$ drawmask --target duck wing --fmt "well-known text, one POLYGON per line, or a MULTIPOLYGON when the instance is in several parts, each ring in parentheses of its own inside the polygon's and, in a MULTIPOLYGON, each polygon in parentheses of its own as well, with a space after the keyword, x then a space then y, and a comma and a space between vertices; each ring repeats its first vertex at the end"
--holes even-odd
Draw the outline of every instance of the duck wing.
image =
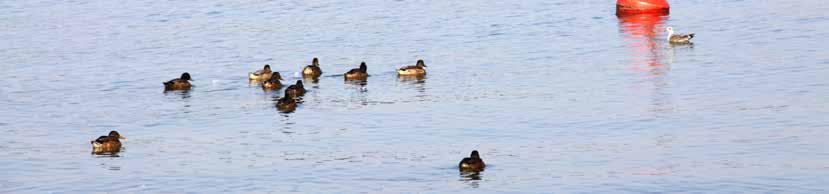
POLYGON ((173 79, 169 81, 165 82, 162 83, 165 85, 171 85, 177 82, 179 82, 177 81, 181 79, 179 78, 175 78, 177 79, 173 79))
POLYGON ((360 69, 354 68, 356 69, 352 69, 347 72, 347 74, 350 74, 357 73, 361 72, 360 69))
POLYGON ((111 141, 111 137, 107 136, 101 136, 95 140, 93 141, 96 142, 101 143, 109 141, 111 141))
POLYGON ((417 69, 422 69, 418 66, 414 65, 415 66, 407 66, 400 68, 400 70, 404 70, 417 69))

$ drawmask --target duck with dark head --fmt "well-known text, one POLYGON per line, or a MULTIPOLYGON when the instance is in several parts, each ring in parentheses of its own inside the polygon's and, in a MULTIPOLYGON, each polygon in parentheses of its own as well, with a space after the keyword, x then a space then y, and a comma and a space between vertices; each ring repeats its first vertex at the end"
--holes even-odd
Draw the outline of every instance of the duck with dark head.
POLYGON ((91 141, 93 149, 93 153, 112 153, 120 151, 122 145, 119 139, 127 139, 116 131, 112 130, 107 136, 101 136, 95 140, 91 141))
POLYGON ((283 97, 278 100, 276 105, 277 109, 281 111, 282 112, 293 112, 296 108, 297 107, 297 103, 295 99, 290 95, 288 90, 285 90, 283 97))
POLYGON ((192 86, 190 82, 188 81, 192 80, 192 79, 189 73, 185 72, 180 76, 182 77, 174 79, 163 83, 165 87, 165 90, 187 90, 191 88, 192 86))
POLYGON ((311 65, 304 67, 302 71, 303 77, 307 77, 314 78, 319 77, 322 73, 321 69, 319 65, 319 62, 317 58, 313 58, 312 61, 311 65))
POLYGON ((359 68, 352 69, 345 73, 344 75, 346 80, 361 80, 365 79, 369 76, 367 72, 367 67, 365 63, 366 62, 361 62, 359 68))
POLYGON ((481 159, 477 150, 473 150, 470 155, 470 157, 464 158, 460 161, 459 166, 460 171, 465 172, 479 172, 484 170, 485 166, 485 162, 481 159))
POLYGON ((306 91, 303 84, 302 80, 297 80, 296 84, 289 86, 285 91, 286 96, 289 96, 293 98, 297 98, 304 95, 306 91))
POLYGON ((283 86, 280 80, 283 80, 279 72, 273 72, 269 79, 268 80, 263 82, 261 86, 265 89, 279 89, 283 86))

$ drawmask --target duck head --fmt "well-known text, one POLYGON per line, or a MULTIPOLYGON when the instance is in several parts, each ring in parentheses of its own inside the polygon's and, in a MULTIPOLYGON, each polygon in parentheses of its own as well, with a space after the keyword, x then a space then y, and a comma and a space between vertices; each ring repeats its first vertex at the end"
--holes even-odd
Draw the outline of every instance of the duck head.
POLYGON ((317 58, 313 58, 312 63, 313 66, 319 66, 319 63, 317 58))
POLYGON ((427 67, 422 59, 420 60, 418 60, 416 66, 423 67, 427 67))
POLYGON ((111 131, 108 135, 109 137, 113 137, 121 139, 126 139, 125 137, 121 135, 116 131, 111 131))
POLYGON ((294 85, 301 87, 299 88, 304 88, 302 81, 303 80, 297 80, 296 84, 294 85))
POLYGON ((265 64, 267 65, 264 65, 263 69, 266 70, 270 71, 271 70, 271 66, 270 68, 269 64, 265 64))
POLYGON ((180 79, 185 80, 192 80, 192 79, 189 73, 185 72, 181 75, 180 79))
POLYGON ((365 63, 366 62, 361 62, 360 68, 359 66, 360 71, 365 72, 367 72, 367 67, 365 63))
POLYGON ((473 150, 470 155, 470 158, 480 158, 479 154, 477 150, 473 150))
POLYGON ((269 79, 274 80, 283 80, 283 78, 282 78, 280 73, 278 72, 273 72, 271 78, 269 79))

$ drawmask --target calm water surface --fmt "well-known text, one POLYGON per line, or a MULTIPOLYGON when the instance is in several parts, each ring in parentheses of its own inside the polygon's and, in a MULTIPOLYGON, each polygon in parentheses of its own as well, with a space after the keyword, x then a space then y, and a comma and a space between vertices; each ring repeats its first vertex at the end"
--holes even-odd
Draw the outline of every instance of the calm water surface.
POLYGON ((672 1, 671 16, 615 17, 613 1, 430 2, 414 1, 129 1, 93 2, 71 1, 9 1, 0 3, 0 159, 0 193, 163 193, 189 191, 207 192, 392 193, 402 192, 561 193, 591 192, 826 193, 829 188, 829 53, 826 45, 829 35, 829 4, 822 0, 722 1, 672 1), (245 74, 269 63, 292 83, 312 57, 319 57, 324 74, 317 84, 307 83, 309 92, 295 113, 281 114, 274 105, 281 92, 267 92, 248 82, 245 74), (90 140, 115 128, 129 138, 118 157, 91 155, 90 140), (477 176, 459 175, 456 163, 474 149, 480 150, 489 167, 477 176), (425 58, 430 73, 422 80, 397 79, 394 69, 425 58), (193 75, 195 88, 188 92, 162 92, 162 82, 179 76, 185 70, 193 75), (697 34, 694 45, 669 45, 663 40, 665 26, 697 34), (357 66, 366 60, 371 76, 365 85, 345 83, 339 74, 357 66))

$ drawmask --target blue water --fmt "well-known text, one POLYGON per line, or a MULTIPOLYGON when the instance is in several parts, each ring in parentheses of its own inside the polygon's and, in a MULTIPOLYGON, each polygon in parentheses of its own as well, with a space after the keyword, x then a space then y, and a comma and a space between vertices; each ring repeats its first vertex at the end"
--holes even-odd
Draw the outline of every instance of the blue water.
POLYGON ((11 1, 0 3, 0 157, 0 193, 212 193, 223 192, 246 193, 439 193, 462 192, 497 193, 619 193, 664 192, 693 193, 827 193, 829 178, 829 53, 826 44, 829 31, 828 3, 813 0, 775 1, 671 1, 671 15, 628 19, 615 16, 613 1, 522 1, 518 2, 348 1, 318 2, 292 1, 137 1, 117 2, 55 1, 11 1), (273 105, 282 92, 267 92, 247 81, 247 74, 267 63, 286 77, 285 83, 293 83, 313 57, 318 57, 324 73, 317 84, 305 82, 309 92, 295 113, 280 113, 273 105), (117 157, 92 155, 89 141, 114 129, 128 138, 117 157), (476 177, 459 174, 456 162, 478 149, 489 167, 476 177), (398 79, 395 68, 413 63, 424 58, 429 72, 424 80, 398 79), (163 92, 162 83, 186 71, 193 75, 195 88, 188 92, 163 92), (364 85, 343 82, 341 74, 362 62, 367 62, 371 76, 364 85), (697 33, 693 45, 671 45, 664 41, 666 26, 673 26, 678 32, 697 33))

